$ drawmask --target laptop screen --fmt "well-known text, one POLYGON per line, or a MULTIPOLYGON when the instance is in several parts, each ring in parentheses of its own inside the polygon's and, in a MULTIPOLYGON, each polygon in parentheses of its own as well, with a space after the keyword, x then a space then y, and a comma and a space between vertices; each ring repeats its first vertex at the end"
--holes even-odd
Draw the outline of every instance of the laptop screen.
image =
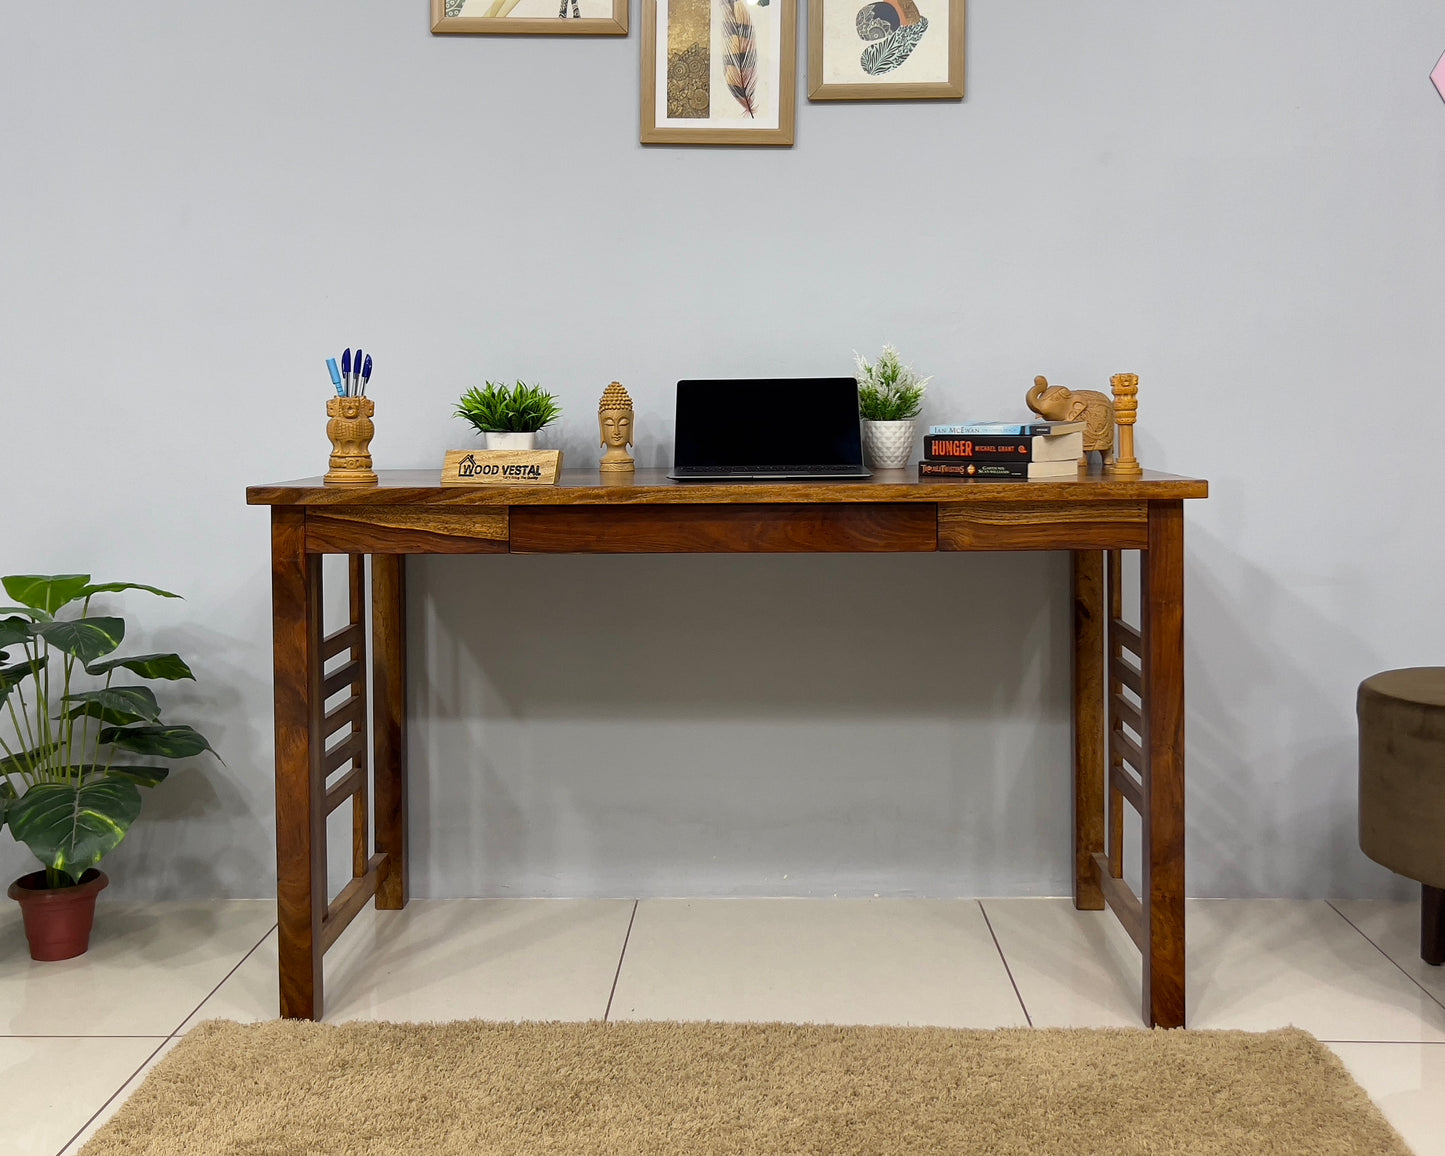
POLYGON ((760 467, 863 464, 856 382, 854 378, 794 378, 784 379, 683 380, 677 383, 674 465, 678 467, 760 467))

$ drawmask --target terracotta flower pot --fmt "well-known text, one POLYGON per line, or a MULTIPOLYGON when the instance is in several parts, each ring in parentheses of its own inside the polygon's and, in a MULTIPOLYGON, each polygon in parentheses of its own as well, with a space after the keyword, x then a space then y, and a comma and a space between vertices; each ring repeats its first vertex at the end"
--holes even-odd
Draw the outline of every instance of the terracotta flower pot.
POLYGON ((88 948, 97 894, 108 885, 108 877, 94 867, 84 873, 79 884, 53 890, 46 887, 46 873, 42 870, 20 877, 9 886, 8 895, 19 903, 32 959, 39 961, 59 961, 84 954, 88 948))

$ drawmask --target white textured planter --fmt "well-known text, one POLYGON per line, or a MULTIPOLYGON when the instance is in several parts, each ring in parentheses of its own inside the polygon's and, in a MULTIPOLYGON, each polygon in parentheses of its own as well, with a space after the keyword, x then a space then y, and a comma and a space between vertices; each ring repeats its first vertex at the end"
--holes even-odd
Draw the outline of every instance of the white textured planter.
POLYGON ((915 438, 915 420, 897 421, 862 421, 863 446, 867 463, 870 467, 878 469, 903 469, 912 463, 915 438))
POLYGON ((488 450, 532 450, 536 448, 536 432, 489 432, 485 433, 485 445, 488 450))

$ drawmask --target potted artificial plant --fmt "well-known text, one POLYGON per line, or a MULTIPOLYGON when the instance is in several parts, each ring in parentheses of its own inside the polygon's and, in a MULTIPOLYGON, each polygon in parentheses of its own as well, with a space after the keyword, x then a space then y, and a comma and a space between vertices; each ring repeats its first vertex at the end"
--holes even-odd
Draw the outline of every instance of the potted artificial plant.
POLYGON ((142 807, 141 787, 151 788, 167 777, 169 768, 152 763, 195 756, 212 748, 193 727, 164 723, 155 695, 142 681, 194 678, 187 664, 174 653, 110 657, 125 637, 125 619, 88 613, 93 595, 138 589, 167 598, 178 596, 149 586, 123 582, 92 584, 88 575, 14 575, 0 579, 8 596, 20 605, 0 607, 0 787, 0 822, 34 853, 44 867, 11 883, 8 894, 20 903, 32 957, 40 961, 71 958, 87 951, 96 895, 109 883, 98 862, 121 842, 142 807), (60 619, 57 612, 80 602, 80 614, 60 619))
POLYGON ((560 415, 560 408, 552 394, 519 381, 512 387, 487 381, 483 387, 474 387, 461 397, 454 415, 469 421, 484 438, 488 450, 530 450, 535 448, 536 433, 560 415))
POLYGON ((886 343, 877 361, 872 363, 855 352, 856 373, 864 450, 869 466, 882 469, 898 469, 909 465, 915 441, 915 419, 920 412, 928 378, 919 376, 911 367, 901 362, 898 351, 886 343))

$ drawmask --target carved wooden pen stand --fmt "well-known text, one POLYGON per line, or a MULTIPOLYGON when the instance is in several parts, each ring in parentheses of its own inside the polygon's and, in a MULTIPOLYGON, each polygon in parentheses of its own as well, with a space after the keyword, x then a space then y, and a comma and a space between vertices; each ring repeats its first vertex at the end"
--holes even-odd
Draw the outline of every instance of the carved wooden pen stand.
POLYGON ((330 418, 327 424, 327 433, 332 445, 328 471, 323 480, 328 485, 348 486, 377 485, 378 479, 373 469, 369 446, 374 433, 374 403, 370 398, 347 396, 327 399, 327 411, 330 418))

